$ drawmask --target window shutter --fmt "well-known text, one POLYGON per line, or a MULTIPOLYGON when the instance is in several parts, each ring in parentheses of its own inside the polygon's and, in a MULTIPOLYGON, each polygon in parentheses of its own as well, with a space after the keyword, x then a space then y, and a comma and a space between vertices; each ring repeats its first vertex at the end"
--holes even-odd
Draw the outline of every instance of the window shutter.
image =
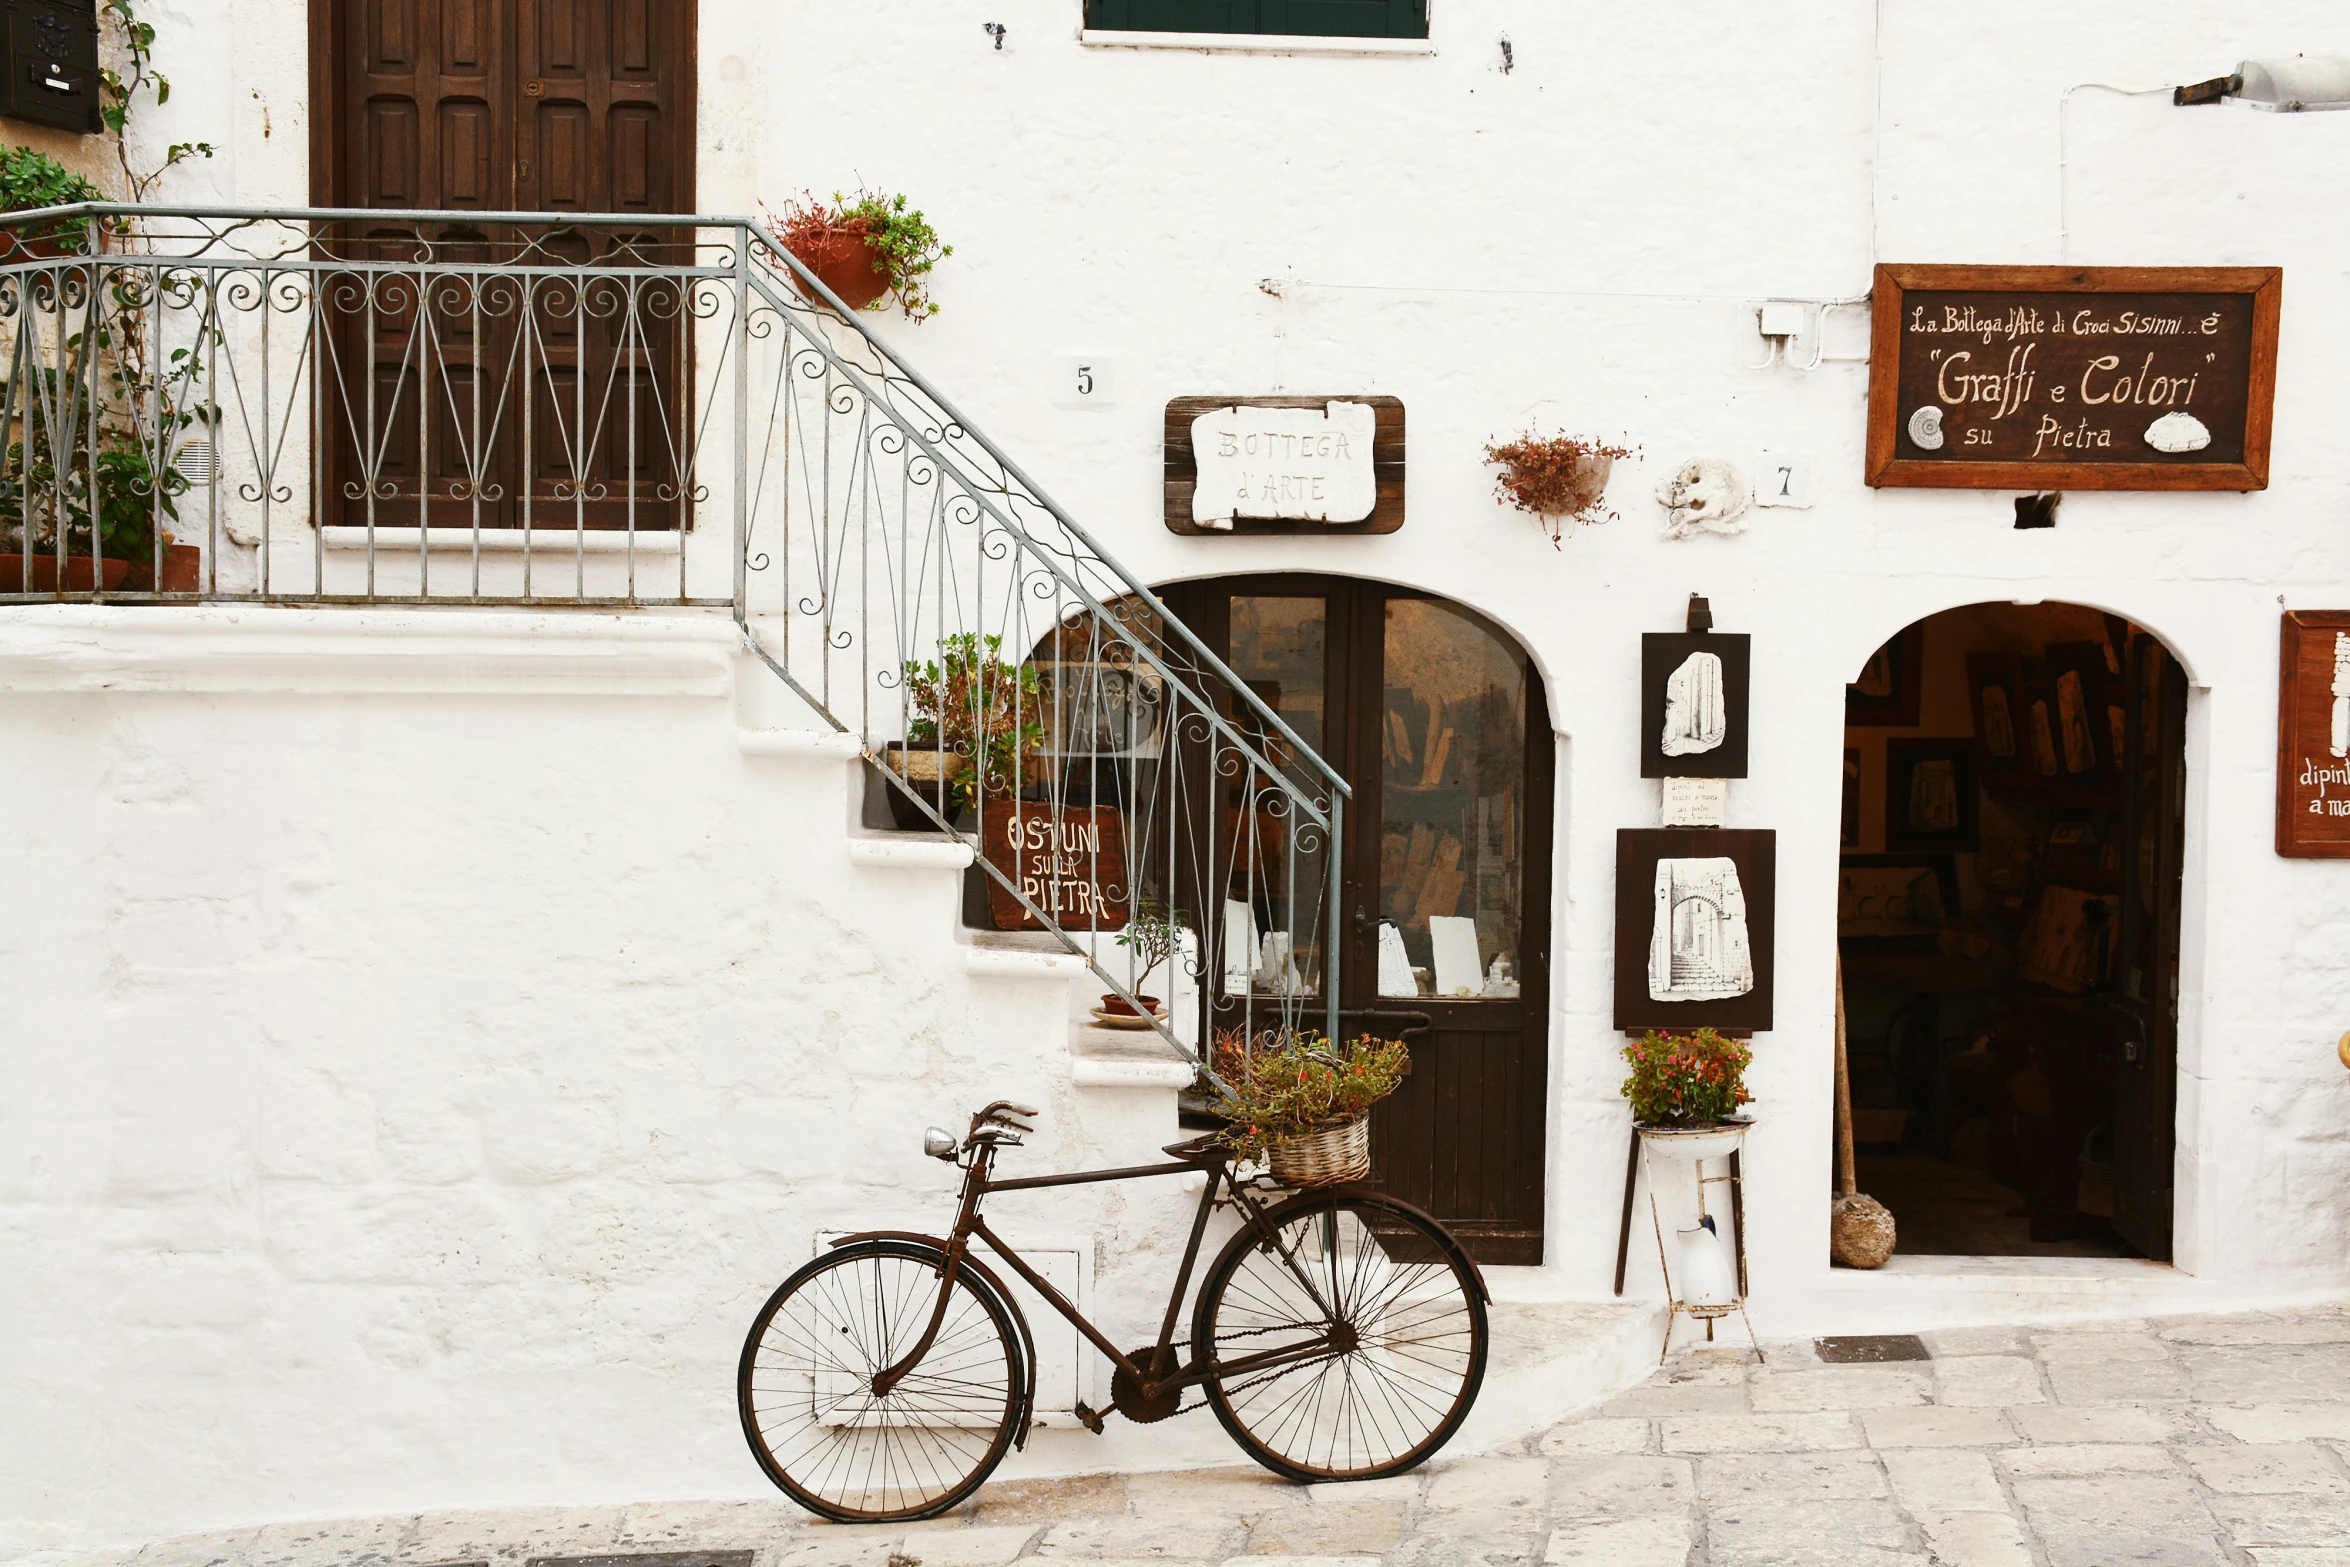
POLYGON ((1426 0, 1087 0, 1087 26, 1110 30, 1271 34, 1297 36, 1426 38, 1426 0))

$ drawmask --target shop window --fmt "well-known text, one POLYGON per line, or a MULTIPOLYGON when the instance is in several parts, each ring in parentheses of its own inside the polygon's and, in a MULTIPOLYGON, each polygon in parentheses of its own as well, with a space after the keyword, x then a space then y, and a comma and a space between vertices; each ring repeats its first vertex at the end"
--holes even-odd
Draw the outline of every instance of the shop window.
POLYGON ((1427 0, 1086 0, 1086 26, 1093 29, 1164 32, 1418 39, 1428 37, 1427 0))

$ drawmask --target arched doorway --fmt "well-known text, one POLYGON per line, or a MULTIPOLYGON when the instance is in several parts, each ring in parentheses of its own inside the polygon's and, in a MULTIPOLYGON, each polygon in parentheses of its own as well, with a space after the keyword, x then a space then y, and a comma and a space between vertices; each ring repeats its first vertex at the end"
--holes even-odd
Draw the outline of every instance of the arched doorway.
POLYGON ((2171 1254, 2186 680, 2178 662, 2152 634, 2120 617, 2075 604, 1988 604, 1948 610, 1911 625, 1878 650, 1848 689, 1838 923, 1858 1185, 1894 1212, 1903 1254, 2139 1256, 2167 1261, 2171 1254))
MULTIPOLYGON (((1554 757, 1545 694, 1530 658, 1510 635, 1462 605, 1409 589, 1332 576, 1266 575, 1184 583, 1164 590, 1166 604, 1350 782, 1343 857, 1341 1003, 1347 1028, 1408 1037, 1413 1073, 1373 1115, 1374 1171, 1386 1190, 1436 1214, 1487 1264, 1539 1264, 1543 1245, 1550 878, 1554 757)), ((1219 993, 1209 1001, 1212 1022, 1247 1000, 1219 993)))

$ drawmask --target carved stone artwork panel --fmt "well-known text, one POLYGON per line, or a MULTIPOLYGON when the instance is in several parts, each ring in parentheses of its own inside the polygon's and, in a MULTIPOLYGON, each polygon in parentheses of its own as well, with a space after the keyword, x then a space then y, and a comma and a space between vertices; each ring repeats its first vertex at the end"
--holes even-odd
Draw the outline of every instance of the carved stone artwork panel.
POLYGON ((1654 872, 1655 916, 1649 945, 1648 982, 1650 1000, 1668 1002, 1717 1000, 1744 995, 1754 987, 1754 972, 1745 898, 1734 860, 1726 857, 1660 859, 1654 872))
POLYGON ((2350 612, 2293 610, 2283 613, 2277 759, 2276 852, 2289 857, 2350 858, 2350 612))
POLYGON ((1332 401, 1319 410, 1229 404, 1194 417, 1191 430, 1197 477, 1191 519, 1200 526, 1228 530, 1237 518, 1287 519, 1343 524, 1367 520, 1378 500, 1373 460, 1374 411, 1368 404, 1332 401))
POLYGON ((1675 757, 1712 751, 1721 745, 1726 735, 1727 711, 1721 658, 1712 652, 1692 652, 1667 681, 1667 711, 1660 742, 1664 755, 1675 757))

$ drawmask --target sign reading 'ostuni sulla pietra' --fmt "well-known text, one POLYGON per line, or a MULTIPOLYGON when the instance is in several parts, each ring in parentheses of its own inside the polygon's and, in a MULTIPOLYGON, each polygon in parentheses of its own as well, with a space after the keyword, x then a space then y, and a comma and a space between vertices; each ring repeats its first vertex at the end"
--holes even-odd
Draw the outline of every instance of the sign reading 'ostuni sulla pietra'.
POLYGON ((1867 479, 1871 485, 2033 489, 2257 489, 2266 487, 2281 279, 2275 268, 2104 268, 1879 266, 1874 290, 1867 479))
POLYGON ((1368 519, 1378 499, 1373 462, 1374 410, 1362 402, 1330 401, 1318 410, 1235 404, 1212 409, 1192 419, 1192 449, 1198 472, 1192 499, 1192 520, 1201 526, 1228 530, 1237 517, 1354 523, 1368 519))

